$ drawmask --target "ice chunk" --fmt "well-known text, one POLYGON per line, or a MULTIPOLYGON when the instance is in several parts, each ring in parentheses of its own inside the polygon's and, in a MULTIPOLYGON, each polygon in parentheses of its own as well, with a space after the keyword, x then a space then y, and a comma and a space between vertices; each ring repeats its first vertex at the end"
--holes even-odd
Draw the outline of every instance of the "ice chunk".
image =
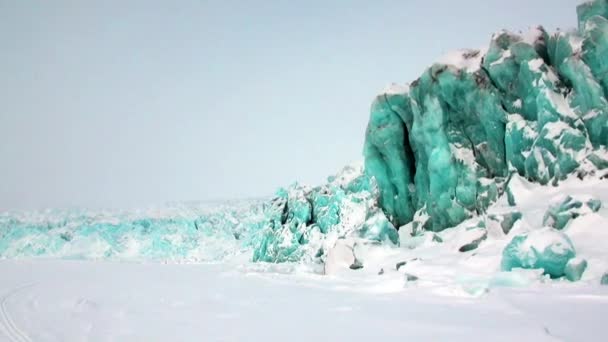
POLYGON ((408 273, 407 272, 404 276, 406 280, 406 282, 410 282, 417 281, 419 278, 416 276, 408 273))
POLYGON ((593 212, 597 212, 601 206, 601 201, 593 199, 589 199, 585 204, 581 200, 577 200, 571 196, 567 196, 563 201, 555 205, 549 207, 543 218, 543 225, 550 226, 557 229, 564 229, 570 221, 582 215, 593 212))
POLYGON ((322 263, 326 256, 318 252, 332 248, 338 238, 352 237, 362 240, 393 244, 400 244, 397 231, 378 206, 379 196, 375 180, 364 174, 361 166, 347 166, 335 176, 328 178, 328 183, 314 188, 300 185, 296 183, 286 189, 280 189, 275 197, 265 208, 265 217, 258 222, 257 237, 253 242, 254 252, 253 261, 277 262, 316 261, 322 263))
POLYGON ((577 257, 576 258, 570 259, 566 265, 564 272, 567 279, 571 281, 576 281, 580 280, 583 274, 587 267, 587 260, 577 257))
POLYGON ((348 267, 352 270, 356 270, 361 269, 364 267, 361 261, 357 259, 355 259, 355 261, 348 267))
POLYGON ((502 231, 507 236, 511 230, 516 222, 522 218, 522 214, 518 211, 506 213, 500 214, 492 214, 487 217, 491 221, 498 222, 502 231))
POLYGON ((602 148, 595 151, 588 156, 587 158, 598 170, 608 169, 608 151, 604 148, 602 148))
POLYGON ((602 203, 600 200, 596 199, 590 199, 590 200, 586 202, 587 207, 589 207, 590 208, 592 212, 598 212, 602 205, 602 203))
POLYGON ((502 270, 509 271, 515 268, 534 269, 543 269, 545 274, 549 275, 553 278, 557 278, 565 275, 565 269, 569 260, 575 257, 575 249, 569 238, 564 234, 559 231, 549 227, 527 233, 515 236, 503 251, 502 270))
POLYGON ((466 230, 466 234, 474 238, 471 241, 463 245, 459 248, 459 252, 468 252, 478 248, 481 243, 487 239, 488 233, 481 220, 479 225, 475 227, 472 227, 466 230))

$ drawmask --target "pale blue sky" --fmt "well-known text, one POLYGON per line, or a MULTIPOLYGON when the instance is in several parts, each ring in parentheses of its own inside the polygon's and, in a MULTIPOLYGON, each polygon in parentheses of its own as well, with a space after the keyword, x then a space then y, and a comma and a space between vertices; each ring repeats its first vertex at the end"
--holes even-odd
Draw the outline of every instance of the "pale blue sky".
POLYGON ((0 210, 57 207, 135 207, 172 201, 264 196, 296 180, 311 184, 317 184, 348 162, 360 160, 369 107, 374 95, 390 82, 406 82, 415 78, 440 55, 455 48, 486 46, 492 32, 504 27, 516 31, 540 22, 550 29, 576 26, 575 7, 579 0, 531 0, 288 1, 66 1, 0 0, 0 210))

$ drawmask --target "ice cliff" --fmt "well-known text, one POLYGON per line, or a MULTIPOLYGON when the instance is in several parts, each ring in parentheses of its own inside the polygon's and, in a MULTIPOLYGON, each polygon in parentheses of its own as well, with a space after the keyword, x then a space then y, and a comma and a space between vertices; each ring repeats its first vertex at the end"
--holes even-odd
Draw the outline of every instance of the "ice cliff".
POLYGON ((380 205, 396 227, 412 222, 417 211, 426 211, 429 219, 422 223, 425 229, 437 231, 454 226, 472 216, 482 213, 501 193, 509 177, 515 173, 542 184, 556 183, 577 171, 581 176, 608 167, 608 101, 608 1, 601 0, 578 5, 579 30, 550 34, 538 27, 523 35, 502 31, 493 36, 487 51, 468 50, 452 53, 426 70, 422 76, 407 86, 392 87, 377 97, 372 106, 364 150, 366 172, 377 181, 381 193, 380 205))

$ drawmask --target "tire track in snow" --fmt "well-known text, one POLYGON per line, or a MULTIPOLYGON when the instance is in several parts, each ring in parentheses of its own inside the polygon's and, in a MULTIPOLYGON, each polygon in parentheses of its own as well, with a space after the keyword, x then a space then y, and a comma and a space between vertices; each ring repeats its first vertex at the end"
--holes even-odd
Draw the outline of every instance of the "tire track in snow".
POLYGON ((32 341, 27 334, 18 327, 13 320, 6 306, 8 299, 17 294, 17 293, 35 285, 35 283, 30 283, 12 289, 0 298, 0 330, 8 337, 10 341, 15 342, 30 342, 32 341))

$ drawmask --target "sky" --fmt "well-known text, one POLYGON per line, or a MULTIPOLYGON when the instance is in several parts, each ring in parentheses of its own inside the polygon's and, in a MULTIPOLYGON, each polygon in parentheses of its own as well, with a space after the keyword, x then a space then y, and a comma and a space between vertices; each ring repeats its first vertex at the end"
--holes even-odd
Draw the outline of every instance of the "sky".
POLYGON ((317 185, 346 164, 362 160, 362 149, 370 105, 375 95, 391 82, 404 83, 415 79, 435 60, 452 49, 487 47, 492 33, 502 28, 517 31, 539 23, 550 29, 576 27, 576 0, 460 0, 456 2, 443 0, 361 1, 230 1, 159 1, 0 0, 0 211, 79 207, 98 208, 132 208, 178 201, 211 200, 268 196, 279 187, 295 182, 317 185))

